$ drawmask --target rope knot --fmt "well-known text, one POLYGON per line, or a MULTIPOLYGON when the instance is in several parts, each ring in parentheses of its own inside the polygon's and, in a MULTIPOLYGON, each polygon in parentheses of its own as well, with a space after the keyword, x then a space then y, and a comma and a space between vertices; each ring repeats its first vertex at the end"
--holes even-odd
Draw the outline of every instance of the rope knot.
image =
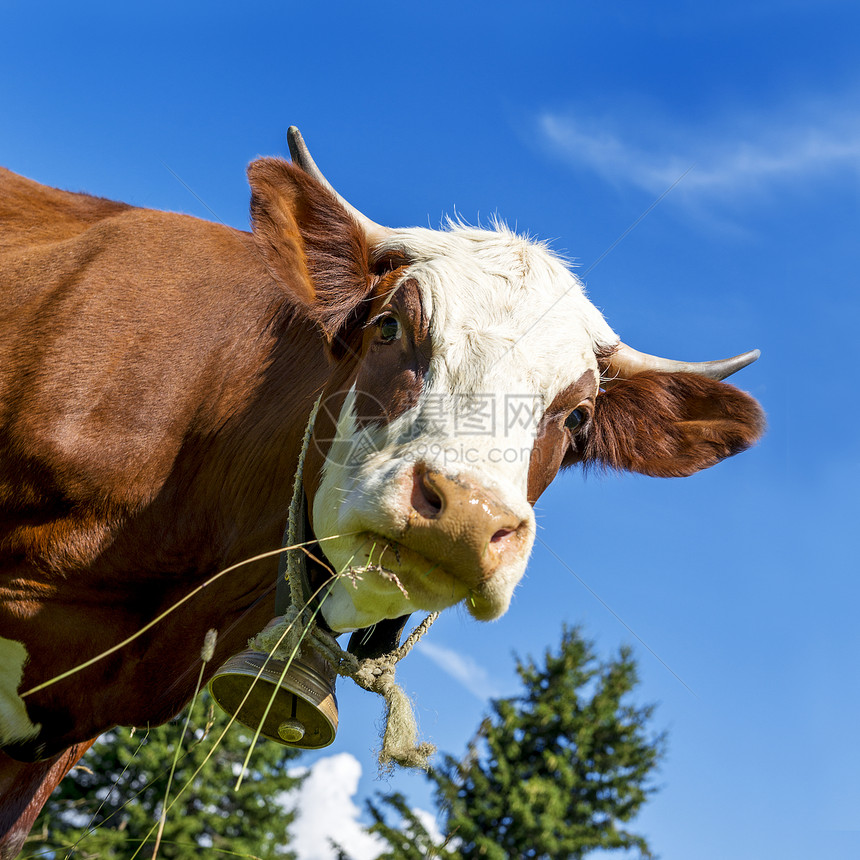
POLYGON ((385 727, 382 747, 379 754, 380 770, 389 773, 395 763, 405 767, 428 769, 430 756, 437 750, 434 745, 417 741, 417 725, 411 701, 395 679, 396 651, 376 659, 364 659, 352 676, 353 680, 364 689, 382 696, 386 704, 385 727))

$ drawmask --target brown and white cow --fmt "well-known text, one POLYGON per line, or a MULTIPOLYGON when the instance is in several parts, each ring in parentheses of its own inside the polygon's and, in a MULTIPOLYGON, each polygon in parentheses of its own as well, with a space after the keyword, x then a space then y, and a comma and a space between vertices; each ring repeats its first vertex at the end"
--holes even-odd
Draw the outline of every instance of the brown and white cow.
POLYGON ((153 724, 172 718, 190 698, 197 677, 200 646, 209 627, 219 630, 214 669, 270 620, 277 558, 251 562, 222 577, 130 644, 59 683, 29 694, 29 690, 121 642, 220 570, 280 545, 307 418, 320 394, 321 404, 303 474, 311 530, 330 569, 363 571, 359 581, 338 579, 321 612, 337 633, 460 602, 479 620, 502 615, 524 570, 534 537, 533 504, 563 466, 579 463, 664 476, 687 476, 751 445, 763 429, 762 411, 751 397, 717 380, 755 357, 705 365, 674 365, 623 346, 568 269, 548 248, 499 226, 488 232, 454 224, 442 231, 379 228, 332 192, 292 130, 295 163, 263 158, 250 165, 252 232, 56 190, 0 170, 0 676, 0 835, 0 857, 14 857, 44 798, 92 739, 112 726, 153 724))

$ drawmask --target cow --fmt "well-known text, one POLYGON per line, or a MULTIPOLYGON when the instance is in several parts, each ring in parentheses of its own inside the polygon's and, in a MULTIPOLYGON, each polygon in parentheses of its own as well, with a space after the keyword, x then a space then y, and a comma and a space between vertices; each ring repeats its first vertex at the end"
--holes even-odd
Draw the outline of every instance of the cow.
POLYGON ((46 796, 98 735, 116 725, 154 725, 174 717, 192 697, 207 629, 219 631, 210 673, 271 620, 277 557, 250 560, 201 589, 217 573, 280 546, 309 414, 320 403, 300 477, 315 554, 312 583, 330 585, 320 619, 335 635, 459 604, 480 621, 502 616, 525 569, 535 532, 533 505, 561 469, 577 464, 667 477, 691 475, 751 446, 764 430, 763 412, 753 398, 720 380, 758 356, 689 365, 643 354, 621 342, 566 265, 548 247, 497 224, 486 230, 452 222, 443 229, 390 229, 374 223, 340 197, 320 173, 296 129, 289 132, 293 161, 262 157, 249 165, 251 231, 46 187, 7 171, 0 172, 0 741, 0 857, 14 857, 46 796), (57 683, 42 684, 131 638, 131 642, 57 683))

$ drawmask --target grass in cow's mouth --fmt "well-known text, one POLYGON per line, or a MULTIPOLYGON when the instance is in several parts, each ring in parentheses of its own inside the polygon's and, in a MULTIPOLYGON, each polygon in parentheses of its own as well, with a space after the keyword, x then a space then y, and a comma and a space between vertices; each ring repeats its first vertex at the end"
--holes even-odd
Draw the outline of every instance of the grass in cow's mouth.
MULTIPOLYGON (((357 580, 361 579, 360 573, 374 573, 391 582, 400 590, 405 599, 409 600, 409 595, 395 571, 383 566, 382 559, 386 549, 392 548, 387 539, 380 553, 378 563, 373 563, 373 554, 377 545, 375 539, 368 554, 367 564, 354 568, 350 563, 347 568, 353 580, 354 587, 357 587, 357 580)), ((395 555, 399 563, 399 555, 394 547, 395 555)))
POLYGON ((399 578, 397 572, 383 564, 383 558, 386 551, 391 551, 394 555, 397 565, 402 566, 404 562, 401 552, 406 550, 411 560, 420 559, 426 567, 420 576, 425 579, 433 572, 439 570, 444 570, 438 562, 433 562, 423 556, 415 550, 401 544, 394 539, 366 531, 363 543, 373 541, 366 565, 352 569, 355 573, 369 572, 376 573, 394 583, 400 590, 406 599, 409 599, 409 595, 399 578), (384 544, 377 563, 372 564, 372 556, 378 541, 382 541, 384 544))
POLYGON ((405 599, 409 600, 409 595, 406 589, 403 585, 395 572, 382 568, 378 570, 379 575, 391 582, 400 590, 405 599))

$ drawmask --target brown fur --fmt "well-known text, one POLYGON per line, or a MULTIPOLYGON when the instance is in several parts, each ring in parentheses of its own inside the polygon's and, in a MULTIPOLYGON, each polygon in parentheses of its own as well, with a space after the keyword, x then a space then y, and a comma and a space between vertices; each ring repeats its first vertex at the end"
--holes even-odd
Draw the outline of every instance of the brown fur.
POLYGON ((575 438, 563 465, 580 462, 586 466, 628 470, 658 477, 677 477, 688 476, 748 448, 760 438, 765 426, 764 416, 760 407, 752 397, 728 384, 685 373, 661 373, 651 371, 638 374, 617 384, 597 398, 593 420, 584 434, 575 438))
POLYGON ((529 465, 528 486, 528 500, 533 505, 554 479, 563 463, 569 444, 570 435, 564 423, 566 419, 574 409, 581 408, 589 417, 593 413, 597 379, 593 370, 586 370, 578 380, 557 395, 546 411, 539 426, 529 465))
POLYGON ((3 799, 3 806, 0 812, 0 860, 11 860, 18 855, 37 816, 50 795, 95 740, 91 740, 74 746, 47 760, 34 764, 27 764, 16 761, 0 752, 0 795, 3 799))

